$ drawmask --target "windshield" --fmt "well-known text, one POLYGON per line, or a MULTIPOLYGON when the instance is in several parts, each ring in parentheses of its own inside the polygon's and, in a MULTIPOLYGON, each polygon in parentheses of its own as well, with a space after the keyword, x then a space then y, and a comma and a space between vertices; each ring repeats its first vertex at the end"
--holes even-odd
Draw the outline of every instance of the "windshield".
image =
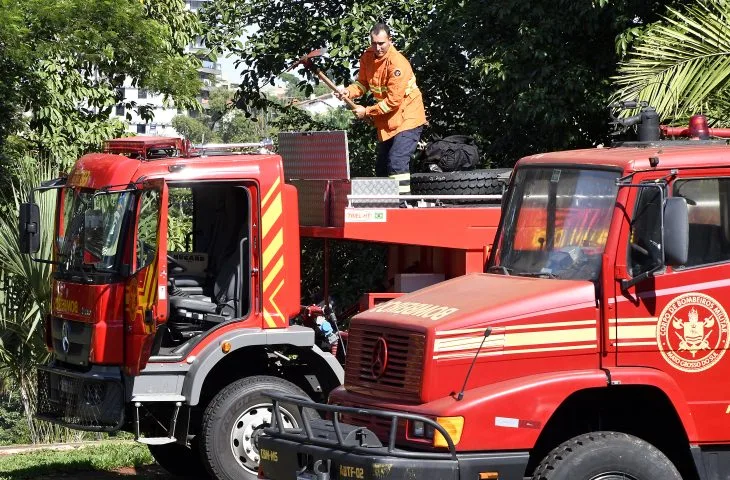
POLYGON ((528 168, 517 169, 513 182, 514 187, 503 214, 503 228, 494 264, 488 271, 516 275, 569 279, 597 280, 600 271, 601 257, 605 247, 617 192, 616 180, 620 172, 560 167, 528 168))
POLYGON ((82 190, 67 186, 62 193, 62 216, 57 243, 61 272, 83 272, 84 265, 88 269, 93 266, 93 271, 116 272, 119 267, 122 250, 121 234, 123 221, 131 196, 130 192, 108 193, 94 196, 94 191, 82 190))

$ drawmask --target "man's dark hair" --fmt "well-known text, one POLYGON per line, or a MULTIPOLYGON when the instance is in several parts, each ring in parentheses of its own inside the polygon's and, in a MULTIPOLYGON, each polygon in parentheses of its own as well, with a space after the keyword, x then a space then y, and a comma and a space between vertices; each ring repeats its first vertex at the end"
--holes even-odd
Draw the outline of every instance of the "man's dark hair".
POLYGON ((377 22, 379 23, 374 24, 370 31, 371 36, 372 35, 376 35, 381 32, 385 32, 389 38, 390 36, 391 38, 391 33, 390 29, 386 24, 382 22, 377 22))

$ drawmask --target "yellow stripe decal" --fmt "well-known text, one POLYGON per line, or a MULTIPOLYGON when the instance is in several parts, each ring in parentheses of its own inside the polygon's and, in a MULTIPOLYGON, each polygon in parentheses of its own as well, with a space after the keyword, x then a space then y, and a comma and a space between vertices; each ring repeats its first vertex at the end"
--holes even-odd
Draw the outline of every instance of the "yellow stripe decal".
POLYGON ((659 318, 656 317, 649 317, 645 318, 634 318, 616 319, 612 319, 608 322, 612 325, 621 324, 644 323, 652 323, 656 324, 659 318))
MULTIPOLYGON (((579 321, 556 322, 519 325, 504 327, 494 327, 497 329, 503 329, 504 331, 517 330, 542 329, 560 327, 595 325, 597 324, 596 320, 581 320, 579 321)), ((436 333, 437 336, 442 336, 475 333, 483 334, 486 328, 486 327, 477 328, 441 331, 436 333)))
POLYGON ((389 113, 391 110, 386 103, 385 100, 383 100, 377 104, 383 112, 384 113, 389 113))
POLYGON ((536 345, 589 341, 593 341, 597 340, 597 332, 595 328, 586 328, 582 329, 562 330, 524 333, 512 333, 505 335, 505 347, 536 345))
MULTIPOLYGON (((597 341, 597 333, 596 328, 579 328, 577 329, 564 329, 558 330, 499 334, 488 337, 484 344, 495 346, 494 343, 501 343, 505 348, 541 345, 549 345, 580 342, 592 342, 597 341)), ((434 352, 474 349, 482 343, 483 335, 468 337, 460 337, 449 339, 437 339, 434 346, 434 352)))
POLYGON ((282 199, 281 195, 277 195, 272 202, 270 206, 263 215, 262 220, 262 238, 265 238, 273 226, 277 219, 281 216, 283 207, 282 206, 282 199))
POLYGON ((270 198, 277 190, 280 184, 280 177, 277 176, 273 184, 262 200, 262 207, 264 207, 267 203, 270 198))
POLYGON ((263 283, 263 288, 265 292, 278 273, 282 270, 284 262, 283 256, 280 256, 278 261, 274 265, 270 271, 266 273, 266 276, 263 283))
POLYGON ((611 340, 622 339, 620 340, 637 339, 635 340, 656 338, 656 325, 650 325, 648 326, 642 325, 636 326, 619 326, 616 328, 610 328, 609 337, 611 340))
MULTIPOLYGON (((539 348, 514 350, 506 351, 501 350, 497 351, 488 351, 479 353, 479 357, 488 356, 499 356, 513 354, 517 354, 534 353, 556 351, 576 350, 585 349, 595 349, 595 345, 576 345, 572 346, 560 346, 539 348)), ((441 355, 434 356, 435 359, 458 358, 474 358, 474 352, 466 352, 464 353, 441 355)))
POLYGON ((284 285, 284 280, 282 279, 278 285, 274 290, 270 296, 271 300, 272 299, 271 303, 275 310, 279 318, 283 319, 284 317, 281 311, 276 302, 273 301, 273 300, 284 285))
POLYGON ((263 254, 263 268, 267 269, 270 263, 282 247, 283 245, 283 229, 279 229, 279 230, 274 237, 271 242, 266 248, 263 254))
POLYGON ((271 315, 268 311, 265 310, 263 313, 264 313, 264 318, 266 322, 269 327, 276 327, 276 324, 271 315))

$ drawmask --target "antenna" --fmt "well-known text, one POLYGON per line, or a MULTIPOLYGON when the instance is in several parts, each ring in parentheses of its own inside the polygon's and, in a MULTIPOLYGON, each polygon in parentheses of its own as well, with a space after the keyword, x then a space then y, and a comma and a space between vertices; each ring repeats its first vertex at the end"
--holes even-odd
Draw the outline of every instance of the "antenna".
POLYGON ((492 327, 489 327, 485 330, 483 338, 479 347, 473 359, 465 378, 464 383, 460 391, 457 395, 455 400, 460 401, 464 398, 464 391, 466 387, 467 382, 470 375, 473 367, 487 337, 489 337, 492 332, 492 327))

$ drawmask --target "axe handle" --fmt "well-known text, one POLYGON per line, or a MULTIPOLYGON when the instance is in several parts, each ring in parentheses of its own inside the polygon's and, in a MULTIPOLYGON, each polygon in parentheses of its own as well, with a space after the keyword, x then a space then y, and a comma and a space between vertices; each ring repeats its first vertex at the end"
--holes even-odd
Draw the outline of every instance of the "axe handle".
MULTIPOLYGON (((316 69, 315 73, 322 82, 334 92, 338 92, 336 85, 319 69, 316 69)), ((343 99, 350 109, 353 110, 356 108, 356 104, 348 97, 343 97, 343 99)))

